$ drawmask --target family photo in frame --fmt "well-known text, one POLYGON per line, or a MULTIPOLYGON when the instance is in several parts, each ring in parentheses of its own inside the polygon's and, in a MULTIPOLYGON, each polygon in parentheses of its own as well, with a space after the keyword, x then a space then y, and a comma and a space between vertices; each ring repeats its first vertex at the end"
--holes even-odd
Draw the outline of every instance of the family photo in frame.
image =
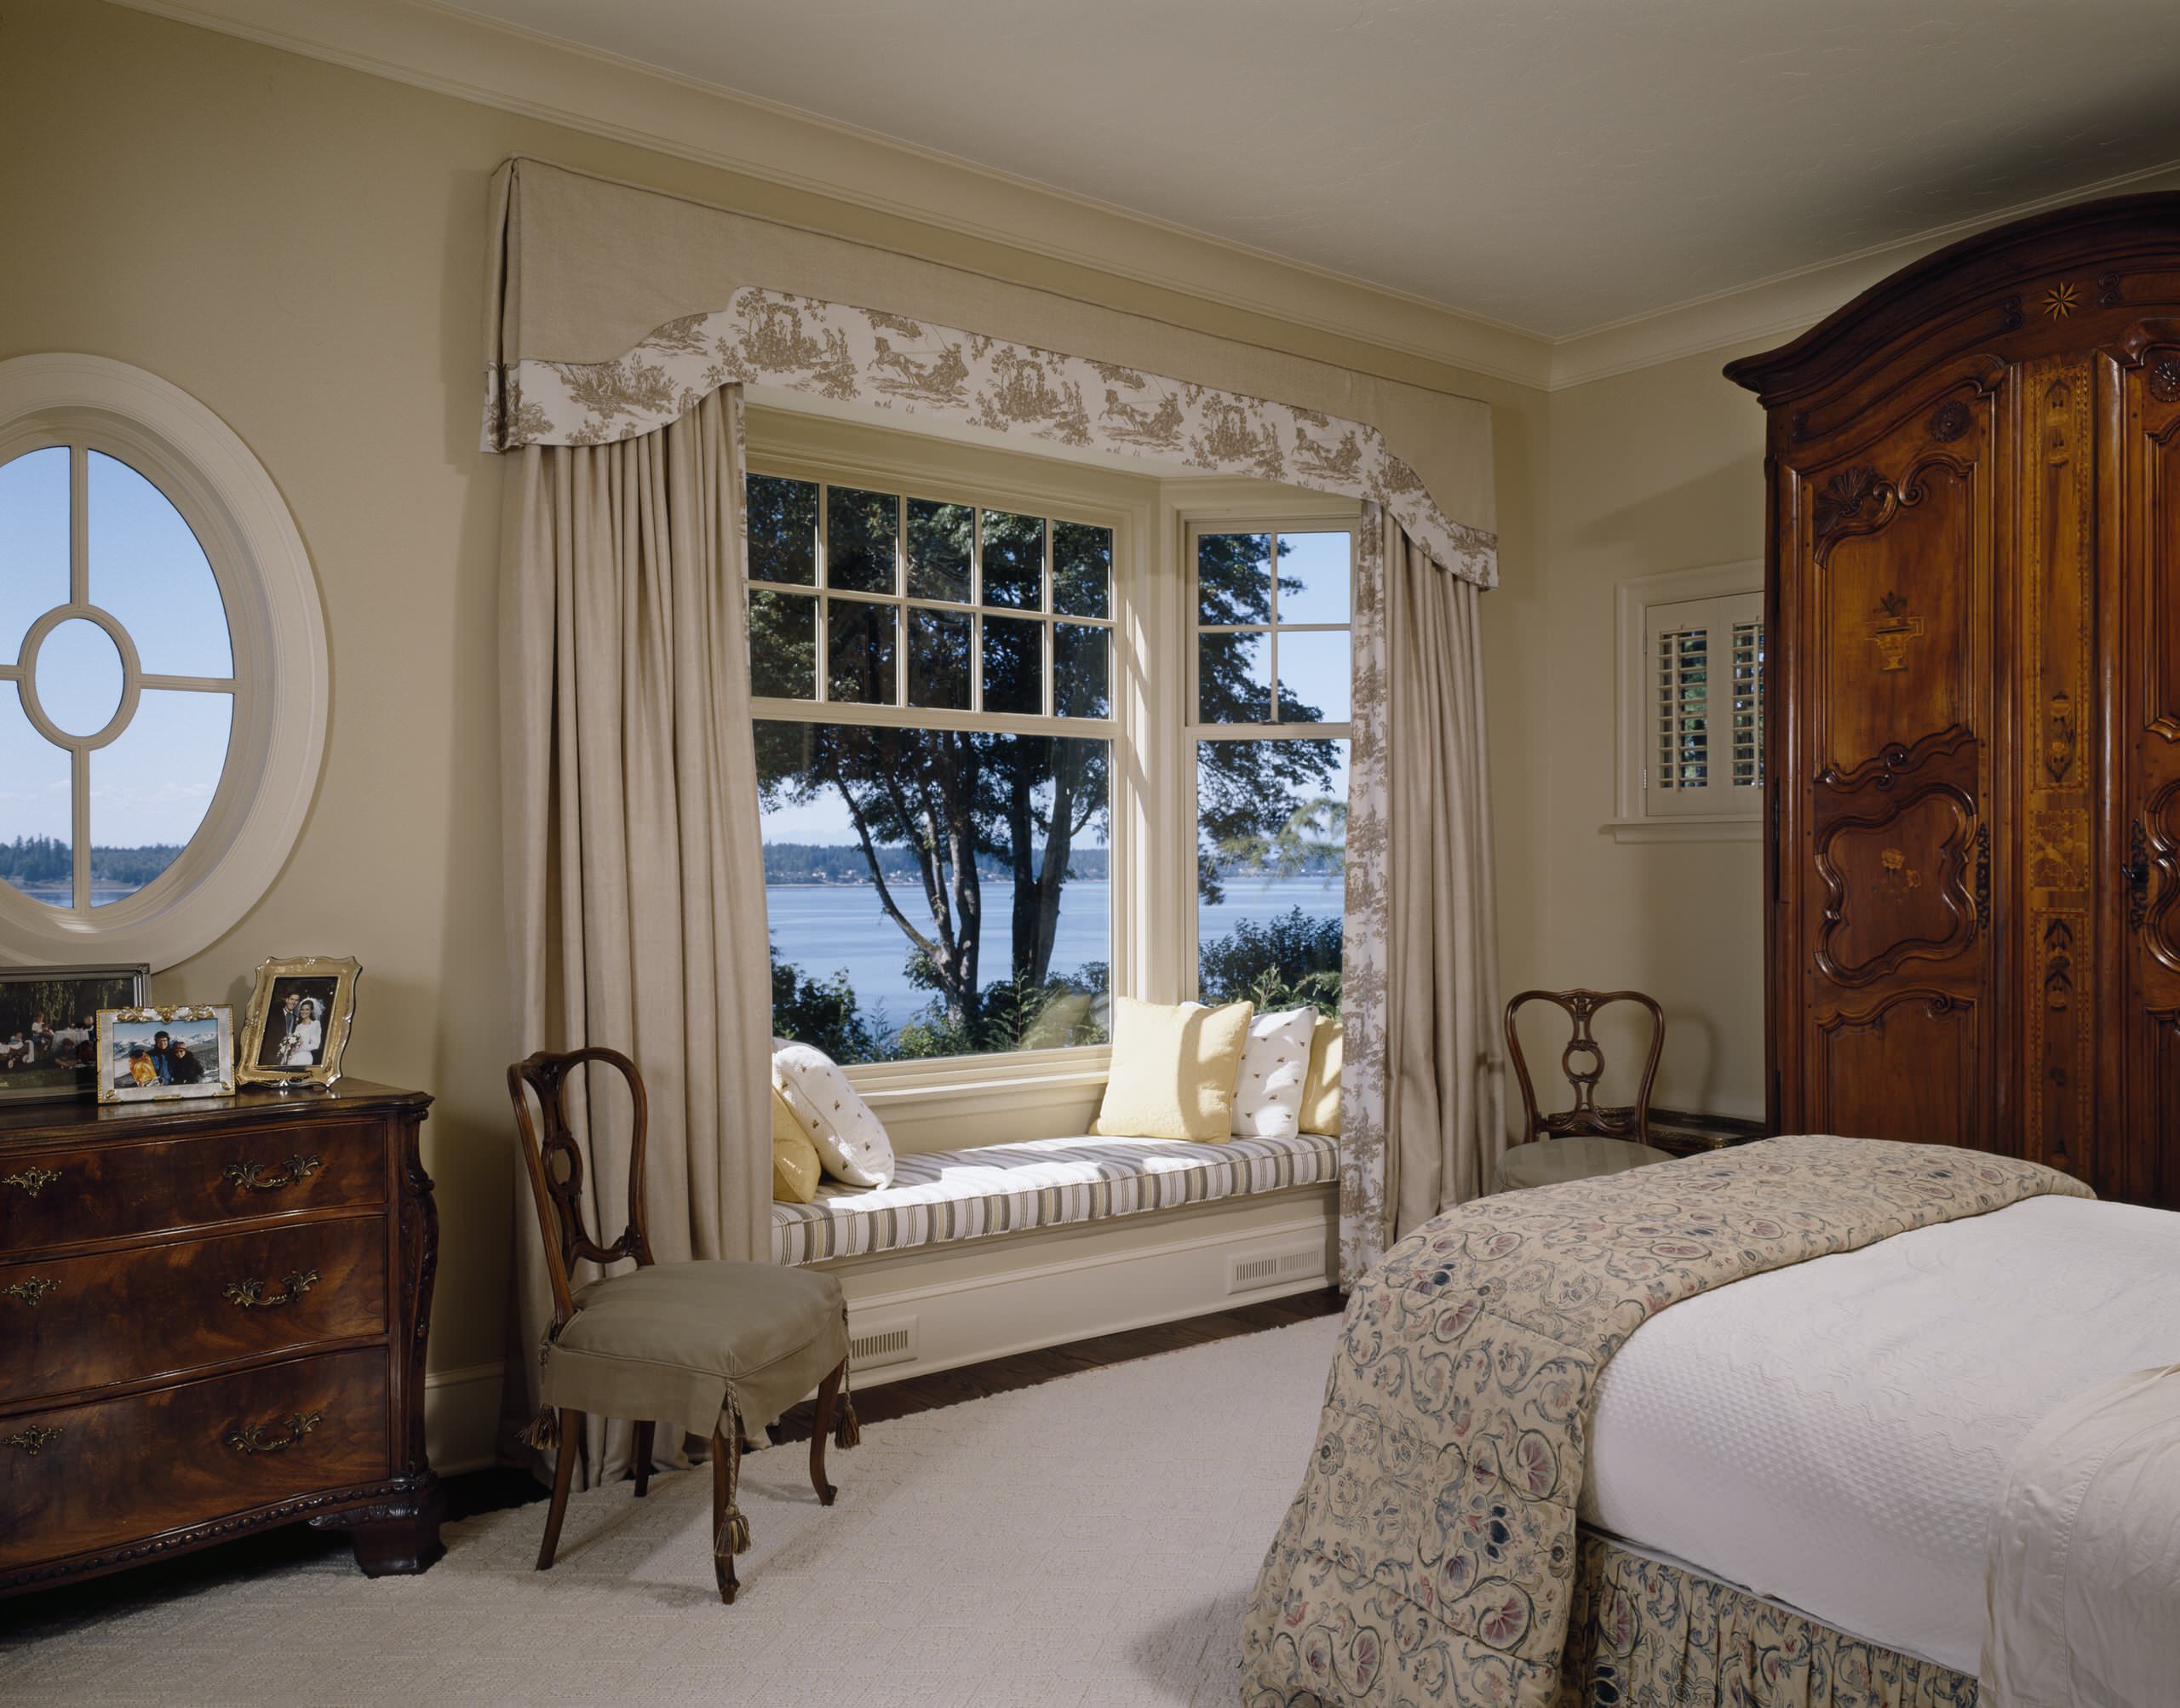
POLYGON ((103 1104, 231 1095, 237 1085, 231 1008, 225 1006, 179 1006, 103 1009, 95 1015, 95 1056, 98 1063, 97 1098, 103 1104))
POLYGON ((97 1085, 96 1017, 100 1010, 141 1007, 148 999, 148 968, 141 964, 105 966, 0 968, 0 1101, 28 1101, 90 1096, 97 1085))
POLYGON ((240 1044, 238 1075, 243 1084, 328 1086, 340 1078, 340 1063, 352 1022, 359 965, 353 958, 305 957, 267 960, 259 966, 240 1044))

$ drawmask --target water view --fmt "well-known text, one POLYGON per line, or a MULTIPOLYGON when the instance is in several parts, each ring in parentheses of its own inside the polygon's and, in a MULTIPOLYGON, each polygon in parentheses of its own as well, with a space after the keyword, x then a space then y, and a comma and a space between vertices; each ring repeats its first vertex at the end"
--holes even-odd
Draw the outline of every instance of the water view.
MULTIPOLYGON (((766 891, 770 925, 779 956, 813 977, 826 977, 844 970, 863 1011, 875 1027, 890 1035, 932 1001, 932 992, 914 988, 905 975, 905 941, 897 926, 881 914, 873 886, 841 884, 769 884, 766 891)), ((1198 902, 1199 941, 1208 942, 1228 936, 1243 923, 1259 923, 1299 909, 1312 920, 1340 917, 1344 898, 1340 877, 1334 873, 1293 878, 1236 878, 1226 880, 1222 903, 1198 902)), ((1076 878, 1066 886, 1054 935, 1052 969, 1056 975, 1078 977, 1085 967, 1110 961, 1110 880, 1076 878)), ((1012 908, 1013 886, 1009 880, 985 877, 981 885, 986 942, 1001 945, 988 977, 1004 977, 1006 926, 1012 908)), ((895 885, 896 897, 914 919, 923 913, 915 886, 895 885)))

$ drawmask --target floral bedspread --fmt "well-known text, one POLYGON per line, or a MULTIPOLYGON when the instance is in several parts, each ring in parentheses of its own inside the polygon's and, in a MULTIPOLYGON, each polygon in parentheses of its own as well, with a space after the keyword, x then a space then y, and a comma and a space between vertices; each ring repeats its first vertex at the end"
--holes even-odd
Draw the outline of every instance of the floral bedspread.
POLYGON ((1959 1149, 1799 1135, 1550 1188, 1498 1195, 1456 1207, 1403 1239, 1350 1298, 1311 1463, 1266 1559, 1244 1627, 1242 1700, 1249 1708, 1452 1703, 1468 1708, 1549 1708, 1558 1697, 1577 1580, 1576 1505, 1586 1459, 1589 1404, 1597 1377, 1615 1350, 1655 1312, 1710 1287, 2048 1193, 2093 1196, 2080 1183, 2038 1165, 1959 1149))

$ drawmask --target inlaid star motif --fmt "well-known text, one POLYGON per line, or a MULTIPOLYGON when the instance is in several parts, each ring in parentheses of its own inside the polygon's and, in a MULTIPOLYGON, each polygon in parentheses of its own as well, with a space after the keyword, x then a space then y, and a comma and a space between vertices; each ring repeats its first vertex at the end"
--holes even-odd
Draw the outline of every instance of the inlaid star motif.
POLYGON ((2043 311, 2055 319, 2068 317, 2079 301, 2077 288, 2070 283, 2062 282, 2048 289, 2042 301, 2043 311))

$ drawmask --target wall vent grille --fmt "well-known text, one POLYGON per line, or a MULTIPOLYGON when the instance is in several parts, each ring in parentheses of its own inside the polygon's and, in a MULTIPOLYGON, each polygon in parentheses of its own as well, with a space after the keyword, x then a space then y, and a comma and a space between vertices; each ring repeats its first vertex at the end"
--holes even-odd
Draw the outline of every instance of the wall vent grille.
POLYGON ((862 1369, 912 1361, 917 1357, 918 1327, 916 1317, 908 1316, 852 1331, 849 1359, 851 1369, 862 1369))
POLYGON ((1230 1294, 1257 1290, 1322 1273, 1324 1259, 1321 1246, 1299 1246, 1256 1256, 1229 1259, 1227 1291, 1230 1294))

